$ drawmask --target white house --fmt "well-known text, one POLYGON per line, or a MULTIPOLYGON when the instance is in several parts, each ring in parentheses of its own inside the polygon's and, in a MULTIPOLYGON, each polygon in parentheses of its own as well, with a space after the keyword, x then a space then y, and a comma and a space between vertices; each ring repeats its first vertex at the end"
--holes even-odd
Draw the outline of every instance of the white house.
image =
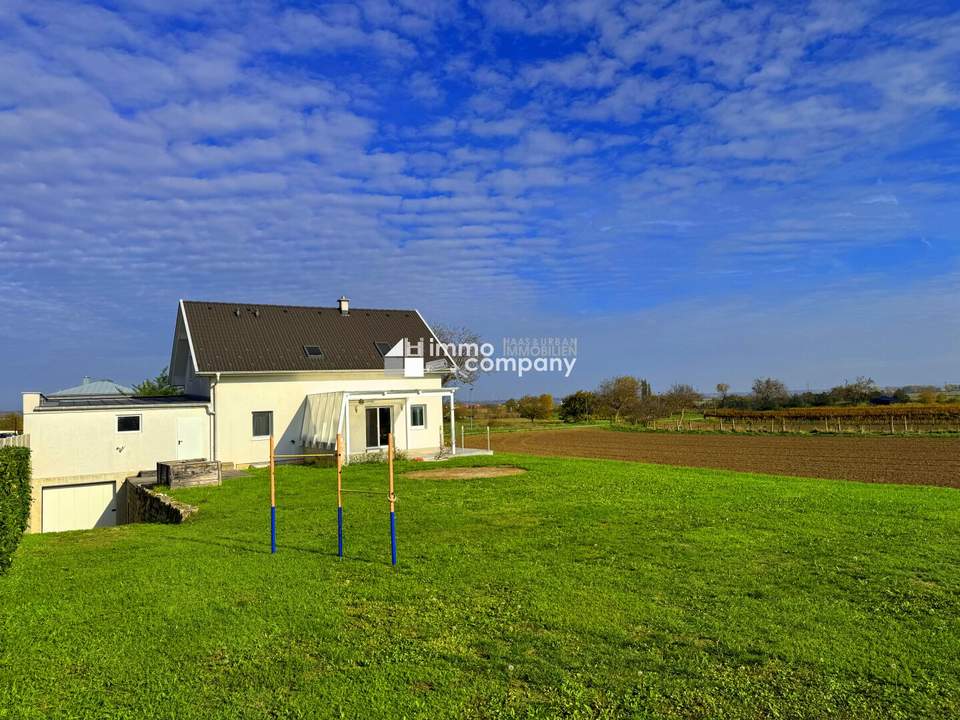
POLYGON ((158 461, 199 458, 219 461, 227 468, 267 463, 271 434, 279 455, 333 449, 337 432, 344 434, 347 458, 383 450, 392 431, 396 448, 411 457, 436 455, 444 446, 443 400, 449 402, 449 439, 455 453, 454 388, 442 387, 455 365, 417 310, 351 309, 345 297, 334 308, 181 301, 178 310, 169 369, 170 381, 185 390, 181 396, 149 397, 110 395, 45 395, 33 392, 23 394, 24 431, 32 447, 34 502, 29 529, 34 532, 91 527, 119 523, 117 496, 124 480, 142 470, 153 470, 158 461))

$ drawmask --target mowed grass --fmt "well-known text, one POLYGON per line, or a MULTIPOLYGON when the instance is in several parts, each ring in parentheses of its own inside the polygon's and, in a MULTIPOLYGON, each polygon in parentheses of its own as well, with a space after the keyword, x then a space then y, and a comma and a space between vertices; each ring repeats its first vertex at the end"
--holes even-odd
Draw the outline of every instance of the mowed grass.
POLYGON ((331 469, 283 468, 279 471, 279 554, 270 556, 266 473, 175 494, 202 509, 195 519, 181 526, 143 525, 25 538, 9 575, 0 580, 0 717, 355 717, 359 718, 528 717, 876 718, 960 716, 960 495, 957 490, 797 479, 608 461, 500 456, 450 464, 514 463, 530 471, 520 476, 463 481, 398 479, 399 568, 390 567, 385 467, 368 465, 347 468, 347 488, 383 491, 379 496, 346 495, 346 560, 337 560, 334 473, 331 469))

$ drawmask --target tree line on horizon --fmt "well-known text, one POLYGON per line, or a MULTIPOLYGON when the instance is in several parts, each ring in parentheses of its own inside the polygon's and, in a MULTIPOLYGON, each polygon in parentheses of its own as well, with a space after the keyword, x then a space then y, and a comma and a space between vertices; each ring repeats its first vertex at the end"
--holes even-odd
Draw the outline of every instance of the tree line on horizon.
MULTIPOLYGON (((677 383, 661 393, 655 393, 647 379, 625 375, 603 380, 595 390, 579 390, 564 397, 557 408, 559 418, 567 423, 591 419, 605 419, 615 422, 645 422, 690 410, 722 408, 746 410, 774 410, 787 408, 865 405, 892 405, 919 401, 926 404, 950 401, 947 393, 928 386, 919 388, 914 397, 909 386, 892 389, 881 389, 871 377, 860 377, 824 391, 791 392, 783 381, 770 377, 754 379, 750 394, 732 394, 728 383, 717 383, 715 397, 706 397, 689 384, 677 383)), ((550 394, 530 395, 508 400, 502 406, 506 413, 533 420, 550 418, 554 411, 554 400, 550 394)), ((944 389, 951 392, 955 387, 949 386, 944 389)))
POLYGON ((18 412, 10 412, 8 413, 0 414, 0 431, 10 431, 23 432, 23 416, 18 412))

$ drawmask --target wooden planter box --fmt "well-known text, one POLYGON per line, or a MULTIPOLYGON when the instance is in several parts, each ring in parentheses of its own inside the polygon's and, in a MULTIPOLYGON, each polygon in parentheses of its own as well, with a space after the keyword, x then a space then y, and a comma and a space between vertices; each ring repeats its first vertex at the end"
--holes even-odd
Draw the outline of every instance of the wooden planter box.
POLYGON ((185 461, 166 461, 157 463, 157 484, 169 486, 171 489, 183 487, 213 485, 219 485, 221 481, 221 470, 218 462, 202 460, 187 460, 185 461))

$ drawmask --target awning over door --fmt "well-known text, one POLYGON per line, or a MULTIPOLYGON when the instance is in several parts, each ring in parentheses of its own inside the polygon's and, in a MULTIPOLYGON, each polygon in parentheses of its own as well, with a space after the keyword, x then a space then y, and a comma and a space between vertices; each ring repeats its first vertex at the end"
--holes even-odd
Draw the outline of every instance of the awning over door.
POLYGON ((344 437, 345 461, 349 463, 352 453, 365 451, 364 437, 351 439, 351 429, 346 415, 349 404, 355 401, 371 401, 400 400, 406 402, 420 398, 432 396, 447 397, 450 403, 450 440, 452 452, 456 454, 456 439, 454 405, 454 393, 457 388, 431 388, 427 389, 391 390, 378 391, 362 389, 306 395, 301 432, 301 442, 304 446, 326 451, 336 450, 336 435, 341 432, 344 437))
POLYGON ((307 395, 301 433, 301 441, 304 445, 325 450, 334 450, 336 446, 336 436, 340 428, 341 416, 343 409, 343 392, 332 392, 307 395))

